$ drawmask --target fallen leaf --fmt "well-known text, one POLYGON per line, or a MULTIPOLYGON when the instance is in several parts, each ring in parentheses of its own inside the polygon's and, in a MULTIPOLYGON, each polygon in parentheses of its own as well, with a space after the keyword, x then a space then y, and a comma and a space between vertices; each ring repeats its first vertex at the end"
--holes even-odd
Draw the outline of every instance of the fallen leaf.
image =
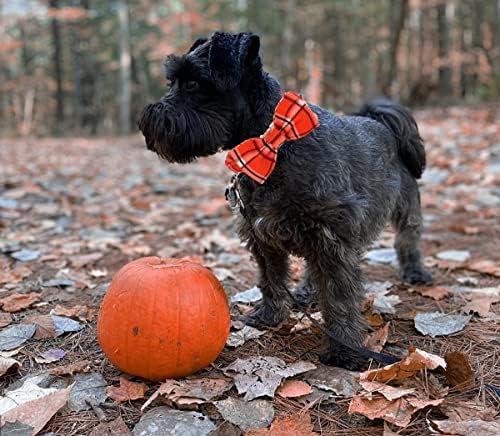
POLYGON ((281 416, 275 419, 272 423, 270 429, 251 429, 245 432, 245 436, 312 436, 318 434, 313 431, 313 426, 310 415, 307 413, 297 413, 297 414, 286 416, 281 416))
POLYGON ((467 269, 490 275, 497 276, 495 277, 500 277, 500 262, 495 262, 488 260, 479 260, 471 262, 467 265, 467 269))
POLYGON ((77 305, 67 308, 58 305, 53 309, 51 310, 51 314, 70 318, 77 319, 83 322, 90 321, 94 319, 95 315, 95 309, 90 309, 86 306, 81 305, 77 305))
POLYGON ((4 298, 0 299, 0 305, 4 311, 9 312, 16 312, 20 311, 29 307, 34 303, 40 300, 42 294, 34 292, 27 294, 23 294, 17 293, 4 298))
POLYGON ((251 303, 256 302, 262 299, 262 294, 260 288, 254 285, 254 287, 245 291, 236 294, 230 298, 231 303, 251 303))
POLYGON ((313 391, 310 385, 300 380, 291 379, 286 381, 277 389, 276 393, 280 396, 284 398, 294 398, 303 396, 312 393, 313 391))
POLYGON ((64 350, 58 349, 50 349, 34 357, 35 361, 40 364, 51 363, 58 361, 64 358, 65 354, 66 354, 64 350))
POLYGON ((441 260, 455 262, 464 262, 470 258, 470 252, 466 250, 445 250, 447 251, 443 251, 436 254, 436 257, 441 260))
POLYGON ((417 349, 411 349, 408 355, 399 362, 376 369, 366 371, 359 374, 359 381, 365 380, 372 381, 378 381, 382 383, 398 380, 411 377, 421 370, 424 369, 435 369, 439 367, 446 368, 446 361, 442 358, 436 355, 417 349))
POLYGON ((130 401, 143 398, 148 388, 146 384, 133 382, 128 380, 123 377, 120 377, 120 387, 108 386, 106 390, 108 396, 114 400, 119 403, 126 401, 130 401))
POLYGON ((389 333, 389 327, 390 323, 388 321, 384 327, 367 336, 364 342, 365 346, 369 349, 373 351, 378 352, 382 351, 384 346, 387 341, 389 333))
POLYGON ((12 423, 17 421, 33 427, 33 435, 39 433, 47 423, 67 402, 73 385, 67 386, 67 388, 53 392, 41 398, 26 402, 8 411, 1 416, 1 425, 3 426, 8 422, 12 423))
POLYGON ((23 262, 27 262, 30 261, 35 260, 41 255, 40 251, 25 249, 23 249, 10 253, 10 256, 16 260, 23 262))
POLYGON ((483 296, 477 295, 478 296, 473 296, 473 300, 471 301, 462 308, 462 312, 467 314, 476 313, 481 317, 487 317, 490 311, 491 304, 495 303, 499 301, 499 296, 486 296, 488 295, 483 296))
POLYGON ((86 360, 79 361, 66 365, 60 366, 50 369, 50 374, 59 376, 72 375, 78 373, 82 373, 89 372, 91 368, 90 366, 90 362, 86 360))
POLYGON ((42 374, 37 376, 30 376, 22 382, 21 386, 5 392, 4 396, 0 398, 0 416, 22 404, 35 400, 56 392, 58 389, 52 387, 44 388, 37 385, 44 380, 45 376, 42 374))
POLYGON ((26 277, 31 274, 31 270, 23 266, 18 267, 11 271, 0 271, 0 284, 5 283, 18 283, 22 281, 24 277, 26 277))
POLYGON ((348 414, 357 413, 367 417, 371 420, 381 418, 386 421, 401 427, 406 427, 410 422, 413 413, 428 406, 436 406, 442 403, 443 399, 432 400, 428 399, 424 400, 412 398, 400 398, 391 401, 380 395, 365 394, 363 395, 357 395, 353 397, 349 405, 348 414))
POLYGON ((114 420, 109 422, 105 422, 101 423, 92 429, 88 436, 132 436, 132 434, 125 423, 121 417, 114 420))
POLYGON ((8 325, 12 322, 13 319, 11 314, 9 313, 2 313, 4 312, 0 313, 0 328, 4 327, 8 325))
POLYGON ((200 413, 191 411, 181 411, 164 406, 151 409, 142 416, 140 420, 135 426, 132 433, 137 436, 156 436, 164 434, 167 430, 170 434, 205 436, 216 429, 212 421, 206 416, 200 413))
POLYGON ((237 347, 242 345, 246 342, 250 340, 255 339, 263 335, 265 332, 257 329, 250 326, 245 326, 240 330, 231 332, 226 343, 227 346, 233 347, 237 347))
POLYGON ((8 422, 3 425, 0 430, 3 436, 33 436, 33 427, 26 424, 16 421, 14 422, 8 422))
POLYGON ((437 420, 428 420, 429 426, 434 432, 437 432, 448 435, 459 435, 468 436, 472 435, 483 436, 496 436, 500 434, 500 422, 496 421, 487 422, 479 419, 472 419, 470 420, 457 422, 450 420, 439 421, 437 420))
POLYGON ((55 326, 56 336, 59 336, 65 333, 71 332, 75 332, 80 330, 84 327, 80 323, 70 318, 54 315, 50 315, 53 321, 55 326))
POLYGON ((418 331, 424 335, 429 335, 432 337, 449 335, 463 330, 470 320, 471 316, 447 314, 439 312, 431 312, 427 313, 417 313, 414 319, 415 327, 418 331))
POLYGON ((92 253, 81 255, 77 255, 70 257, 70 260, 73 267, 78 270, 89 264, 93 264, 99 260, 104 256, 104 254, 100 252, 94 252, 96 253, 92 253))
POLYGON ((233 378, 239 394, 245 394, 245 400, 249 401, 255 398, 263 396, 268 396, 273 397, 276 390, 284 378, 290 377, 317 368, 312 363, 304 361, 298 361, 291 364, 287 364, 281 359, 274 357, 254 357, 256 358, 238 359, 223 370, 224 374, 233 378))
POLYGON ((366 298, 373 296, 372 312, 376 314, 385 313, 393 314, 397 311, 393 307, 401 302, 399 295, 387 295, 390 291, 393 285, 391 282, 387 281, 385 282, 372 282, 365 285, 366 294, 366 298))
POLYGON ((499 411, 493 407, 488 407, 477 400, 473 401, 458 401, 455 399, 452 401, 448 401, 440 406, 440 410, 449 418, 453 421, 464 421, 472 419, 480 419, 486 421, 494 421, 499 411))
POLYGON ((245 401, 237 398, 230 397, 225 400, 217 401, 213 403, 219 412, 225 420, 240 427, 243 430, 258 428, 263 428, 269 426, 273 420, 274 414, 274 409, 271 402, 264 400, 245 401))
POLYGON ((445 354, 446 368, 446 376, 448 381, 451 386, 459 386, 463 388, 469 387, 473 384, 474 378, 474 373, 470 364, 469 359, 465 353, 461 352, 449 352, 445 354))
POLYGON ((232 387, 232 382, 223 378, 200 378, 189 380, 166 380, 144 404, 141 408, 141 412, 161 394, 169 401, 177 405, 201 404, 217 397, 221 395, 232 387))
POLYGON ((0 355, 0 376, 2 376, 8 373, 17 372, 21 366, 19 362, 16 360, 12 358, 8 357, 1 357, 0 355))
POLYGON ((360 380, 360 385, 369 393, 374 393, 374 392, 382 394, 387 400, 391 401, 416 392, 416 388, 407 388, 395 387, 381 383, 376 381, 360 380))
POLYGON ((11 350, 20 346, 30 339, 35 333, 37 327, 33 324, 18 324, 5 329, 0 332, 0 350, 11 350))
POLYGON ((368 260, 369 263, 373 263, 378 264, 376 263, 387 264, 393 264, 397 262, 397 256, 396 252, 394 248, 384 248, 380 249, 374 249, 369 251, 364 255, 364 259, 368 260))
POLYGON ((425 297, 429 297, 435 300, 440 300, 453 293, 449 288, 443 287, 432 287, 428 288, 421 288, 417 289, 417 292, 421 295, 425 297))
POLYGON ((34 324, 36 327, 36 331, 33 338, 38 340, 43 339, 55 338, 57 336, 53 319, 48 315, 33 315, 27 317, 22 320, 22 324, 34 324))
MULTIPOLYGON (((307 317, 302 314, 298 314, 298 317, 295 319, 298 319, 298 322, 291 328, 290 333, 296 333, 304 330, 309 329, 312 327, 312 321, 307 317)), ((323 320, 321 312, 316 312, 311 314, 312 318, 320 323, 323 323, 323 320)))
POLYGON ((107 396, 106 391, 107 383, 101 374, 94 372, 93 373, 83 374, 76 374, 74 378, 74 385, 67 406, 69 411, 76 411, 87 410, 91 408, 90 403, 100 404, 106 401, 107 396))
POLYGON ((310 384, 322 390, 335 393, 336 395, 341 396, 350 397, 359 390, 360 386, 355 379, 357 373, 343 368, 333 367, 325 365, 319 365, 316 369, 309 371, 304 375, 304 379, 310 384))
POLYGON ((384 321, 381 315, 377 313, 377 314, 373 313, 373 304, 375 297, 373 294, 369 297, 365 298, 363 305, 363 311, 365 312, 365 316, 370 327, 378 327, 384 324, 384 321))

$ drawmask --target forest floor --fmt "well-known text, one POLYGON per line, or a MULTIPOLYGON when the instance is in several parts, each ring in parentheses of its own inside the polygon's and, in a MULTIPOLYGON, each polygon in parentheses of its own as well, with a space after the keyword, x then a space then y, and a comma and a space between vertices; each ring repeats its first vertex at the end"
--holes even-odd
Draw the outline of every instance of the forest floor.
MULTIPOLYGON (((311 434, 431 434, 499 434, 500 366, 500 107, 432 109, 416 113, 423 137, 426 141, 428 168, 421 182, 425 229, 422 245, 425 262, 435 277, 432 286, 409 286, 399 281, 392 250, 394 234, 388 227, 371 249, 363 265, 367 285, 376 295, 366 303, 371 335, 387 353, 406 355, 412 347, 434 354, 405 377, 374 378, 393 387, 388 394, 381 385, 369 385, 355 373, 321 366, 318 359, 319 333, 296 313, 278 327, 261 332, 243 330, 241 319, 254 303, 236 302, 232 304, 233 338, 246 336, 238 346, 227 346, 213 365, 189 379, 214 378, 226 384, 224 389, 212 391, 201 401, 183 379, 141 412, 144 403, 160 385, 124 375, 112 366, 101 351, 96 338, 96 313, 114 273, 130 260, 151 254, 165 257, 198 256, 220 278, 229 297, 255 286, 256 265, 235 235, 233 219, 224 199, 224 187, 230 176, 220 155, 186 166, 167 165, 145 149, 142 138, 70 139, 0 139, 0 305, 0 372, 2 435, 8 428, 60 435, 117 434, 155 435, 153 427, 183 422, 180 434, 206 434, 217 426, 216 434, 311 434), (245 363, 248 375, 266 393, 251 401, 250 391, 244 397, 231 385, 238 382, 245 363), (318 369, 293 375, 279 376, 279 363, 268 356, 309 369, 312 362, 318 369), (433 311, 444 315, 416 329, 414 318, 433 311), (267 367, 269 378, 253 374, 259 364, 267 367), (177 409, 194 411, 209 417, 210 421, 191 412, 171 413, 177 409), (226 370, 236 359, 263 358, 244 361, 226 370), (273 422, 272 431, 261 430, 273 422), (123 389, 109 389, 121 382, 123 389), (448 369, 438 357, 446 358, 448 369), (284 386, 273 392, 283 379, 284 386), (444 335, 433 336, 439 328, 444 335)), ((298 280, 302 267, 300 260, 293 259, 293 277, 298 280)))

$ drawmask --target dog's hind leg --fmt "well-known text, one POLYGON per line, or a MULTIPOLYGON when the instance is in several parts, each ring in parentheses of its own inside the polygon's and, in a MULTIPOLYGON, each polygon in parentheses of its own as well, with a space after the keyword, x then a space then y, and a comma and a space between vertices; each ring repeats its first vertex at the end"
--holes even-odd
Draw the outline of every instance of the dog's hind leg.
MULTIPOLYGON (((359 263, 359 256, 355 250, 342 247, 342 254, 322 253, 313 253, 312 258, 308 260, 313 281, 319 292, 319 303, 326 328, 336 337, 343 341, 357 346, 362 345, 366 330, 366 322, 362 312, 362 303, 364 296, 364 291, 359 263)), ((324 351, 320 356, 320 360, 324 363, 355 370, 366 366, 367 360, 348 347, 325 335, 324 339, 326 347, 324 351)))
POLYGON ((289 298, 283 286, 288 286, 289 276, 289 259, 288 254, 261 244, 254 240, 249 240, 248 247, 254 256, 258 265, 259 271, 259 276, 258 285, 263 295, 263 300, 256 307, 252 313, 245 318, 245 324, 255 327, 275 326, 288 317, 290 308, 289 298))
POLYGON ((420 248, 420 243, 422 227, 422 218, 420 206, 420 197, 417 183, 415 179, 411 177, 404 178, 403 190, 392 216, 392 222, 396 231, 395 248, 397 253, 400 269, 400 276, 403 281, 413 284, 416 283, 427 283, 432 281, 432 276, 430 272, 425 269, 422 263, 420 248))

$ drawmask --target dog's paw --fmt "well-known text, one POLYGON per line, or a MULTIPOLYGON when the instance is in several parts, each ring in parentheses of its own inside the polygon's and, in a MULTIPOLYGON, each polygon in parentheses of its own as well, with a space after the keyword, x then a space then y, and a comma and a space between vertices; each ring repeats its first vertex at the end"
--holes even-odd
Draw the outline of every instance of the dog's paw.
POLYGON ((433 277, 431 273, 419 265, 418 267, 409 267, 404 269, 400 272, 400 276, 403 281, 410 284, 425 283, 430 283, 433 281, 433 277))
POLYGON ((360 371, 366 369, 368 366, 368 359, 356 353, 349 348, 339 344, 337 344, 323 351, 319 356, 320 361, 324 364, 344 368, 353 371, 360 371))
POLYGON ((245 317, 244 322, 247 325, 257 328, 262 328, 275 326, 284 320, 288 318, 289 312, 288 308, 285 307, 277 309, 263 304, 259 304, 254 310, 254 311, 245 317))

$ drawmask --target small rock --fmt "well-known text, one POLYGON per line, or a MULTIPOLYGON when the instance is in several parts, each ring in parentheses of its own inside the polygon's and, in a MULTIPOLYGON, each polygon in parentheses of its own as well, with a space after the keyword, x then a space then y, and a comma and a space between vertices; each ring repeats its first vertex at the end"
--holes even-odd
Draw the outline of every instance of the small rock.
POLYGON ((459 284, 465 286, 476 286, 479 284, 479 280, 477 279, 478 278, 465 276, 466 277, 459 277, 456 279, 459 284))
POLYGON ((75 383, 71 391, 67 406, 68 410, 75 411, 87 410, 91 408, 90 403, 100 404, 106 401, 107 397, 106 389, 107 383, 101 374, 94 372, 93 373, 79 374, 75 374, 74 379, 75 383))

